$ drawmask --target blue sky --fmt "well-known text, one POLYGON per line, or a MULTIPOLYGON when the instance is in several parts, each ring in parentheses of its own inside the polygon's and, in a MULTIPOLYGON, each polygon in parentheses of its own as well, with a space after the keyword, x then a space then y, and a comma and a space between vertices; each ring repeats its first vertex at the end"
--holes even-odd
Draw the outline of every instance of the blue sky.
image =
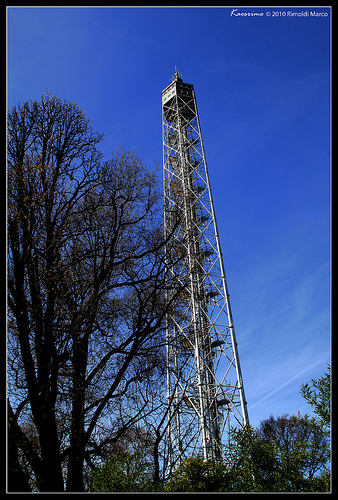
POLYGON ((297 7, 238 7, 235 13, 263 13, 263 16, 234 16, 231 8, 20 8, 7 9, 7 108, 29 99, 39 99, 48 89, 63 99, 77 102, 91 121, 93 129, 107 135, 101 150, 106 157, 119 146, 134 150, 151 169, 156 162, 162 165, 161 92, 170 82, 176 65, 186 82, 194 85, 225 265, 247 399, 250 422, 255 426, 270 415, 305 413, 310 409, 299 394, 300 384, 323 374, 330 357, 330 8, 297 7), (323 13, 326 17, 312 16, 311 12, 323 13))

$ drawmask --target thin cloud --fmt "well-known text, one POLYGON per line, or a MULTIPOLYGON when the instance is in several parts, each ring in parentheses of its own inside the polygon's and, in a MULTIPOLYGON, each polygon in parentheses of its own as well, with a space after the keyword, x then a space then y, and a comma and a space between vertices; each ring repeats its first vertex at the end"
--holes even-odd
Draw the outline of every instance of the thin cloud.
POLYGON ((327 359, 327 354, 325 354, 319 359, 318 359, 298 372, 287 380, 275 388, 248 408, 248 412, 254 408, 259 405, 263 402, 270 398, 277 393, 296 380, 304 374, 318 365, 323 363, 324 359, 327 359))

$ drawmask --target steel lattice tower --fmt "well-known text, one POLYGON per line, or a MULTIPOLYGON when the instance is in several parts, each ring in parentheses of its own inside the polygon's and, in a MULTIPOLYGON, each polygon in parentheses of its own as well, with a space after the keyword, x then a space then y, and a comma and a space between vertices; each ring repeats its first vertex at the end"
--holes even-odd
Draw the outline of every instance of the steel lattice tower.
POLYGON ((167 282, 167 300, 170 305, 166 326, 167 358, 168 459, 168 471, 175 469, 182 459, 199 453, 207 460, 222 460, 225 440, 231 426, 243 426, 248 424, 248 415, 225 273, 210 186, 193 85, 184 83, 176 70, 171 84, 162 91, 163 144, 164 216, 165 235, 168 240, 166 248, 167 282))

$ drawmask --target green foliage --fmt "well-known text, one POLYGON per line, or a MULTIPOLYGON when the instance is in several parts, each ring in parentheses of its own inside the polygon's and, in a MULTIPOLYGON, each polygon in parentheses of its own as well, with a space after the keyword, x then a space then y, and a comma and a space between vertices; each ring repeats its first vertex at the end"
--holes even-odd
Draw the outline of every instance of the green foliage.
POLYGON ((234 492, 307 492, 329 491, 330 478, 325 465, 329 459, 329 451, 325 434, 315 421, 307 416, 290 416, 275 417, 271 416, 262 422, 256 430, 249 426, 242 429, 232 431, 232 443, 228 448, 228 463, 217 463, 205 462, 201 457, 192 457, 183 462, 166 485, 164 491, 181 492, 223 491, 234 492))
POLYGON ((314 477, 310 480, 307 483, 307 490, 305 491, 312 492, 330 492, 330 482, 331 478, 330 473, 329 471, 324 471, 318 476, 314 477))
MULTIPOLYGON (((271 417, 262 421, 257 429, 248 426, 242 429, 231 430, 231 444, 227 447, 228 463, 216 463, 204 461, 201 456, 186 458, 161 490, 165 492, 324 492, 330 492, 330 474, 329 470, 330 450, 327 430, 330 424, 330 375, 326 374, 318 380, 311 380, 312 384, 302 384, 301 392, 319 418, 311 418, 306 415, 271 417)), ((155 491, 151 481, 149 465, 143 463, 136 453, 135 455, 118 455, 100 470, 96 470, 92 475, 92 491, 155 491), (130 470, 128 478, 127 468, 130 470)))
POLYGON ((152 474, 152 468, 150 464, 142 460, 139 453, 132 454, 124 453, 118 453, 113 457, 101 468, 97 468, 91 473, 90 482, 90 492, 130 492, 153 491, 152 474))
POLYGON ((218 491, 222 483, 224 474, 224 468, 222 464, 209 462, 204 461, 201 457, 191 457, 183 462, 176 471, 172 478, 168 482, 163 491, 172 492, 190 492, 197 491, 201 492, 214 491, 218 491))
POLYGON ((232 437, 234 443, 229 451, 230 463, 226 477, 226 491, 250 492, 257 491, 280 491, 274 488, 279 481, 279 471, 276 467, 275 452, 273 445, 270 441, 265 441, 260 438, 255 430, 248 425, 246 428, 239 430, 233 430, 232 437))
POLYGON ((331 415, 331 402, 330 398, 331 396, 330 383, 331 369, 329 364, 328 367, 329 372, 325 374, 317 380, 312 378, 310 385, 309 383, 301 384, 300 392, 305 399, 311 406, 315 414, 318 415, 318 421, 323 428, 329 432, 331 415))
MULTIPOLYGON (((250 426, 231 430, 231 444, 227 446, 228 463, 216 463, 205 461, 200 456, 187 458, 178 468, 162 489, 165 492, 321 492, 330 492, 330 473, 329 469, 330 453, 329 433, 330 417, 330 375, 326 374, 319 379, 311 381, 312 385, 302 384, 301 391, 306 400, 310 403, 318 417, 314 418, 300 415, 273 417, 263 420, 256 430, 250 426)), ((117 454, 104 467, 93 472, 91 478, 91 491, 160 491, 160 486, 155 487, 151 479, 151 465, 142 461, 140 455, 117 454)))
POLYGON ((326 437, 315 421, 307 416, 284 416, 275 418, 271 416, 266 420, 262 421, 258 429, 248 428, 235 431, 233 437, 236 444, 232 457, 230 470, 228 474, 228 491, 323 491, 328 491, 325 479, 320 480, 318 474, 324 474, 327 461, 329 460, 329 451, 326 437))

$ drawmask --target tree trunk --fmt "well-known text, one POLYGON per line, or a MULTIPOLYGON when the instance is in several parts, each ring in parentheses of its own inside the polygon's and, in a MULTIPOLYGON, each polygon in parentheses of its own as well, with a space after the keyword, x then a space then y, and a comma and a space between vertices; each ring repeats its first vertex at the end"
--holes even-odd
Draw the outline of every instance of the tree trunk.
POLYGON ((54 455, 43 459, 42 464, 42 480, 39 487, 39 492, 64 492, 64 484, 62 474, 62 470, 60 466, 60 460, 56 460, 54 455))
POLYGON ((72 406, 72 417, 70 441, 70 451, 68 461, 66 492, 84 492, 83 467, 85 446, 84 413, 86 389, 85 385, 86 383, 85 376, 87 364, 87 340, 78 338, 74 341, 73 370, 73 383, 72 406))
POLYGON ((159 444, 161 440, 161 437, 159 429, 157 427, 156 432, 156 440, 153 447, 154 467, 154 474, 153 479, 155 484, 156 484, 160 482, 160 478, 159 473, 160 475, 159 455, 159 444))
POLYGON ((44 422, 40 422, 38 427, 41 450, 42 461, 41 462, 41 480, 39 484, 39 490, 42 492, 64 492, 64 485, 61 462, 59 444, 56 427, 55 419, 52 417, 48 419, 46 418, 44 422))
POLYGON ((18 448, 13 438, 9 432, 8 439, 8 492, 30 492, 31 490, 26 476, 20 465, 18 457, 18 448))
POLYGON ((83 451, 81 447, 73 446, 69 456, 68 466, 67 470, 68 472, 66 490, 68 492, 84 492, 83 469, 83 462, 84 460, 83 455, 83 451))

